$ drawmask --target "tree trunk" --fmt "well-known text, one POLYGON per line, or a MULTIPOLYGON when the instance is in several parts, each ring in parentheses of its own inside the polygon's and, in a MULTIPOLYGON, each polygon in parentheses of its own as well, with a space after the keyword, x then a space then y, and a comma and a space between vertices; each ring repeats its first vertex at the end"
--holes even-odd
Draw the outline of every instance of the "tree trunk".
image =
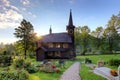
POLYGON ((25 53, 24 54, 26 60, 26 48, 25 50, 25 53))

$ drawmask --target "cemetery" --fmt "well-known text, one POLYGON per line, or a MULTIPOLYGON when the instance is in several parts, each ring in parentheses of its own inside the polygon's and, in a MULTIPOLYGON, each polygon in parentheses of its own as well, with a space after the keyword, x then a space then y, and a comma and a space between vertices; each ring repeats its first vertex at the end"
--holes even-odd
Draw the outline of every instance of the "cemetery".
POLYGON ((113 0, 59 0, 0 0, 0 80, 120 80, 120 11, 120 1, 118 0, 115 1, 113 0))

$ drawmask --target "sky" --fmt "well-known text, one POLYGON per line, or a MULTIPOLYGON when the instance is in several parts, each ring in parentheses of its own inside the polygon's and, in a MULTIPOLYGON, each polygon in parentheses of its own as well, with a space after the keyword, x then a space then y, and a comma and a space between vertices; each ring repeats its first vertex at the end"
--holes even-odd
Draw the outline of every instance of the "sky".
POLYGON ((120 0, 0 0, 0 44, 1 42, 6 43, 10 43, 14 42, 18 40, 13 34, 15 31, 14 29, 18 27, 19 26, 21 21, 24 19, 30 22, 34 27, 34 32, 35 32, 40 35, 44 35, 49 33, 49 29, 51 25, 52 31, 54 33, 65 32, 66 30, 66 26, 68 23, 70 9, 72 9, 73 24, 77 27, 78 26, 82 26, 87 25, 91 30, 95 30, 97 28, 95 27, 101 26, 105 28, 108 21, 113 14, 116 15, 120 12, 120 0))

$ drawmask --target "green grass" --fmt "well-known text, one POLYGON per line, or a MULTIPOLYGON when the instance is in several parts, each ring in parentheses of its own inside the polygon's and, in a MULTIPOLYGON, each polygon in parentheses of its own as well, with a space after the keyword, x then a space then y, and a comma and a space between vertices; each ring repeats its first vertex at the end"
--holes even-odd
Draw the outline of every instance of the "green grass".
MULTIPOLYGON (((97 62, 100 60, 107 62, 111 59, 120 59, 120 54, 115 54, 117 55, 98 55, 84 56, 78 56, 77 58, 81 60, 79 61, 84 61, 86 59, 84 58, 88 58, 93 61, 92 62, 92 63, 97 65, 97 62)), ((113 66, 105 65, 108 67, 112 69, 118 70, 116 69, 119 67, 113 66)))
MULTIPOLYGON (((92 60, 92 63, 97 65, 97 62, 100 60, 102 60, 106 62, 110 60, 111 59, 120 59, 120 54, 116 54, 118 55, 97 55, 83 56, 77 56, 77 60, 81 62, 83 62, 84 62, 85 58, 90 58, 88 59, 92 60)), ((80 75, 82 79, 83 80, 107 80, 93 73, 92 70, 83 63, 81 64, 80 75)), ((109 66, 108 64, 106 65, 105 66, 115 70, 117 70, 118 67, 116 66, 109 66)))
POLYGON ((80 75, 82 79, 83 80, 106 80, 106 79, 99 76, 95 74, 91 71, 90 72, 91 69, 85 66, 87 65, 83 64, 82 63, 80 71, 80 75))
POLYGON ((30 75, 29 78, 29 80, 41 80, 38 76, 32 75, 30 75))

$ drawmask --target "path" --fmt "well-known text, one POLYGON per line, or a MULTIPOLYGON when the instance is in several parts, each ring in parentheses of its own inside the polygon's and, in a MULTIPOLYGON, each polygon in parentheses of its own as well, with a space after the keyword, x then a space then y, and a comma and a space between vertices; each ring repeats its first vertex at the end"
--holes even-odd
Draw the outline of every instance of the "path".
POLYGON ((61 77, 61 80, 81 80, 80 75, 79 77, 79 73, 80 69, 79 71, 80 67, 80 63, 78 62, 76 62, 66 70, 61 77))

